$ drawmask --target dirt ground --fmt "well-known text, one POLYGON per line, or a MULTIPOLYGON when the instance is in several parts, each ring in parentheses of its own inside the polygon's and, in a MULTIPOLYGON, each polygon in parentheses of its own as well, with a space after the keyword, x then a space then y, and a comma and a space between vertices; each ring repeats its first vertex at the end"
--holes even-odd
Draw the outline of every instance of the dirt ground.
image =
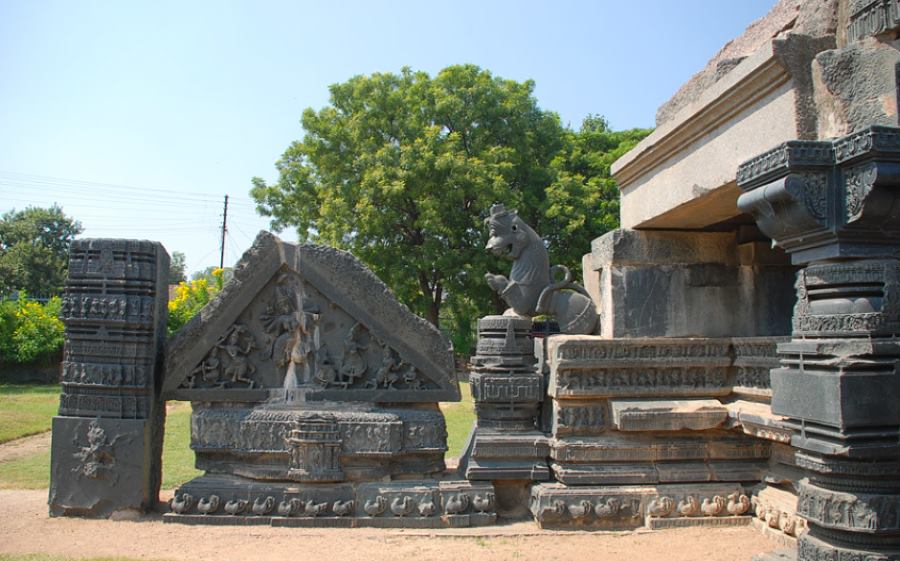
POLYGON ((134 521, 93 520, 47 517, 47 491, 0 491, 0 553, 45 553, 79 557, 102 556, 126 556, 140 559, 205 560, 221 561, 334 559, 343 561, 458 560, 475 559, 562 561, 613 559, 617 560, 716 561, 747 561, 759 553, 778 549, 778 545, 751 527, 698 528, 620 533, 585 533, 541 531, 530 521, 487 528, 451 530, 322 529, 222 526, 192 526, 163 523, 157 514, 134 521))
POLYGON ((50 448, 51 440, 51 432, 47 431, 39 434, 17 439, 4 443, 0 444, 0 463, 13 460, 46 450, 50 448))

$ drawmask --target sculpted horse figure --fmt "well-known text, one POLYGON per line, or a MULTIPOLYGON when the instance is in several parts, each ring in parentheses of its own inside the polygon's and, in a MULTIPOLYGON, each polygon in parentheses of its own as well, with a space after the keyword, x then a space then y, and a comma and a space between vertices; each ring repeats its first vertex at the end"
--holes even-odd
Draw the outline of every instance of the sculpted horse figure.
POLYGON ((571 272, 563 265, 550 266, 548 253, 541 237, 519 217, 516 210, 507 210, 503 204, 496 204, 491 207, 491 214, 485 221, 490 229, 490 236, 486 248, 495 254, 513 260, 513 265, 509 278, 488 273, 484 276, 488 283, 511 308, 506 312, 525 317, 540 315, 554 316, 564 334, 588 334, 594 332, 598 318, 596 307, 584 288, 580 285, 571 281, 571 272), (561 274, 562 280, 553 280, 561 274))

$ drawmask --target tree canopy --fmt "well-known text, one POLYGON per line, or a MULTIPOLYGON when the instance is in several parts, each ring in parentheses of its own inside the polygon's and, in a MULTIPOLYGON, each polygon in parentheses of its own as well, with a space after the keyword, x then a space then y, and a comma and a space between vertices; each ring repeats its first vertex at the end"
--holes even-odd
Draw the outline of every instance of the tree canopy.
POLYGON ((330 104, 319 110, 307 109, 302 113, 303 138, 291 144, 276 165, 280 176, 273 185, 254 177, 252 193, 261 214, 272 217, 273 228, 296 227, 300 239, 348 249, 375 271, 411 308, 437 325, 441 319, 450 320, 450 329, 468 329, 472 318, 491 312, 494 296, 482 277, 488 269, 507 269, 483 249, 487 235, 483 222, 492 203, 503 202, 548 238, 555 261, 577 268, 592 239, 617 225, 618 195, 608 176, 610 158, 595 154, 594 150, 614 151, 639 134, 612 133, 600 118, 589 119, 578 133, 563 127, 555 113, 538 108, 532 81, 519 82, 503 79, 472 65, 450 66, 434 76, 404 68, 400 74, 382 73, 356 77, 330 88, 330 104))
POLYGON ((170 262, 168 284, 177 284, 187 280, 186 273, 186 255, 182 252, 177 250, 172 253, 170 262))
POLYGON ((11 210, 0 217, 0 295, 20 289, 38 295, 54 294, 62 290, 67 273, 69 248, 75 236, 82 232, 81 224, 65 215, 59 205, 46 208, 29 207, 21 211, 11 210))

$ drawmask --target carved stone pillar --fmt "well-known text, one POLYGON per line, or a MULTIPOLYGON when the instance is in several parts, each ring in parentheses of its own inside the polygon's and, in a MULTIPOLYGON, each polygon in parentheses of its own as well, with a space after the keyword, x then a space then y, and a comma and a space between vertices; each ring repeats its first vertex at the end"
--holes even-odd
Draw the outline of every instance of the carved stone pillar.
POLYGON ((789 418, 798 466, 808 475, 801 483, 798 511, 808 522, 809 530, 798 542, 799 560, 900 560, 900 372, 900 128, 873 127, 833 141, 790 141, 741 165, 737 182, 744 192, 737 205, 756 219, 759 228, 790 254, 795 265, 805 266, 797 275, 792 341, 778 345, 781 367, 771 371, 772 412, 789 418))
POLYGON ((165 336, 169 256, 160 244, 148 241, 113 239, 75 240, 70 251, 69 271, 61 311, 66 330, 59 415, 53 418, 53 431, 49 504, 51 515, 105 516, 123 509, 145 510, 155 507, 160 484, 164 405, 159 396, 162 372, 162 355, 165 336))
POLYGON ((533 340, 529 337, 532 321, 528 318, 504 316, 487 316, 479 320, 476 356, 472 357, 471 388, 475 404, 477 419, 465 457, 460 462, 461 473, 471 480, 546 480, 549 476, 546 459, 548 449, 545 435, 537 427, 544 390, 543 376, 537 371, 533 340))

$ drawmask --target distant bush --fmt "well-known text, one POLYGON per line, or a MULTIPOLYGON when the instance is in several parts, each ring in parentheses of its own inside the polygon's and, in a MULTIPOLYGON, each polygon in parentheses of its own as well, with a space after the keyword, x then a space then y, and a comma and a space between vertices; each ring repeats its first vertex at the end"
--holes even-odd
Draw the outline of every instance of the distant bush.
POLYGON ((61 302, 60 297, 54 297, 43 304, 22 294, 17 300, 0 300, 0 359, 4 362, 29 363, 44 355, 56 352, 62 347, 64 340, 64 326, 59 318, 61 302))
POLYGON ((168 304, 168 315, 167 332, 170 337, 183 326, 220 292, 225 282, 225 270, 216 268, 212 270, 209 275, 186 282, 180 282, 175 291, 175 296, 168 304))

